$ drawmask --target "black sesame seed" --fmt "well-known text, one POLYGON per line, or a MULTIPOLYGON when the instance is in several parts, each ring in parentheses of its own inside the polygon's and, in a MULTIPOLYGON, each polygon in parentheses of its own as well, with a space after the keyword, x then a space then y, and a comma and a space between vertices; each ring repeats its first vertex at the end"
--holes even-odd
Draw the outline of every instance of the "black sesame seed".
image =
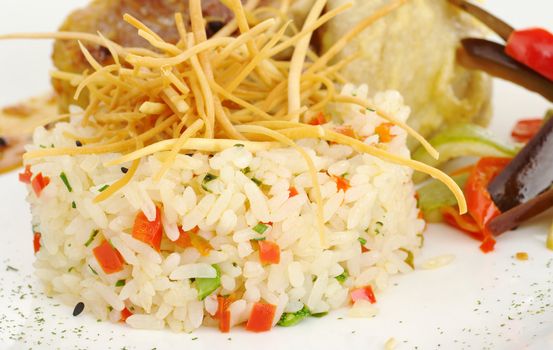
POLYGON ((121 172, 125 174, 128 172, 128 168, 124 167, 121 167, 121 172))
POLYGON ((83 312, 85 305, 83 302, 78 302, 75 307, 73 312, 73 316, 75 316, 75 317, 79 315, 83 312))
POLYGON ((82 147, 83 145, 81 141, 77 140, 76 142, 76 146, 78 147, 82 147))
POLYGON ((207 23, 207 28, 208 36, 211 36, 215 34, 225 26, 225 23, 221 21, 212 21, 207 23))
POLYGON ((0 137, 0 148, 6 147, 8 145, 6 140, 2 137, 0 137))

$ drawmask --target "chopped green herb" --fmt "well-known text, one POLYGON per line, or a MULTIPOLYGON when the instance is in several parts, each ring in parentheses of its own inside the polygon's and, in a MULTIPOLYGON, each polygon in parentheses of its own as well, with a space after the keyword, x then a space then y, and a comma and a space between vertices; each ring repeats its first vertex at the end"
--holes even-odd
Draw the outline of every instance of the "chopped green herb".
POLYGON ((92 272, 93 274, 98 275, 98 273, 93 269, 91 265, 88 265, 88 266, 92 272))
POLYGON ((376 222, 376 224, 377 227, 375 229, 375 233, 376 235, 380 234, 380 232, 381 228, 385 225, 381 222, 380 221, 376 222))
POLYGON ((371 108, 367 108, 368 111, 372 112, 376 112, 377 111, 371 108))
POLYGON ((63 172, 61 172, 60 177, 63 182, 70 193, 71 192, 73 191, 73 190, 69 182, 65 173, 63 172))
POLYGON ((262 241, 266 240, 266 237, 257 237, 259 238, 250 239, 253 241, 262 241))
POLYGON ((402 248, 399 249, 407 253, 407 256, 404 261, 406 261, 404 262, 410 266, 410 267, 414 269, 415 268, 414 263, 414 255, 412 251, 402 248))
POLYGON ((312 314, 311 313, 308 308, 304 305, 304 307, 300 310, 294 313, 283 313, 283 314, 277 324, 278 325, 284 327, 288 327, 296 325, 304 319, 310 316, 312 314))
POLYGON ((109 312, 113 311, 113 307, 111 306, 109 306, 107 307, 108 311, 109 312))
POLYGON ((254 177, 251 178, 251 179, 257 186, 261 186, 263 184, 262 181, 254 177))
POLYGON ((264 234, 269 228, 269 226, 265 224, 261 223, 258 223, 257 225, 253 227, 253 230, 258 233, 260 234, 264 234))
POLYGON ((329 314, 327 313, 329 312, 323 312, 319 313, 316 313, 311 315, 312 317, 321 318, 329 314))
POLYGON ((204 300, 208 296, 213 293, 216 289, 220 287, 221 283, 220 279, 221 275, 220 268, 216 265, 212 265, 215 269, 217 273, 215 278, 196 278, 195 283, 195 287, 198 292, 198 300, 204 300))
POLYGON ((358 241, 362 244, 360 245, 364 245, 368 242, 367 241, 366 239, 362 237, 358 237, 358 241))
POLYGON ((74 200, 72 203, 72 208, 75 209, 77 208, 76 203, 74 200))
POLYGON ((193 337, 194 338, 190 339, 194 341, 198 339, 198 337, 193 337))
POLYGON ((74 270, 76 269, 74 267, 70 267, 67 272, 69 273, 73 271, 74 270))
POLYGON ((125 286, 126 282, 123 278, 122 280, 118 280, 115 285, 117 287, 121 287, 125 286))
POLYGON ((18 269, 13 267, 9 265, 7 265, 6 270, 7 271, 12 271, 16 272, 20 271, 18 269))
POLYGON ((243 169, 240 171, 244 174, 247 174, 251 172, 251 168, 249 167, 247 167, 243 169))
POLYGON ((40 148, 47 148, 47 147, 43 145, 39 145, 40 148))
POLYGON ((204 190, 208 192, 211 192, 211 190, 207 188, 207 184, 212 181, 218 178, 216 176, 212 174, 209 173, 205 175, 201 185, 204 190))
POLYGON ((234 147, 244 147, 244 144, 235 144, 234 147))
POLYGON ((90 238, 88 240, 85 244, 86 247, 89 247, 92 243, 97 235, 98 235, 99 231, 100 230, 94 230, 91 234, 90 238))
POLYGON ((109 184, 108 186, 107 184, 103 186, 97 191, 101 192, 105 191, 108 187, 109 189, 109 184))
POLYGON ((334 278, 340 283, 344 283, 347 279, 349 276, 348 272, 345 269, 344 272, 334 278))

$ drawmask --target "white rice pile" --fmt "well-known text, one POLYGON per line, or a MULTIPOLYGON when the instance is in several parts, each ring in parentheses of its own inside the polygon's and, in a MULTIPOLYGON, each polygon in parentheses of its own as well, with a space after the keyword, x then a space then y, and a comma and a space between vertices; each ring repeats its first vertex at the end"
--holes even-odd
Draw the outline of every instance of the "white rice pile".
MULTIPOLYGON (((289 147, 253 153, 238 145, 216 154, 179 155, 171 168, 159 183, 152 179, 162 165, 157 154, 142 159, 138 171, 128 185, 104 202, 92 203, 101 188, 121 178, 121 167, 103 167, 104 163, 121 155, 115 154, 49 157, 28 162, 33 173, 48 176, 51 181, 38 199, 30 187, 28 199, 31 205, 34 229, 41 234, 41 248, 36 257, 36 271, 49 295, 55 295, 71 305, 81 302, 99 319, 118 322, 125 307, 134 313, 126 322, 136 328, 160 329, 167 326, 174 331, 191 331, 203 325, 216 325, 213 317, 217 310, 217 295, 233 295, 238 299, 230 305, 232 327, 248 320, 253 303, 261 301, 277 306, 273 326, 284 312, 292 314, 305 306, 313 313, 325 312, 350 304, 350 289, 371 285, 377 294, 387 286, 390 276, 411 271, 407 252, 417 255, 425 223, 418 216, 411 169, 382 161, 372 156, 356 153, 350 147, 307 138, 298 142, 312 158, 316 166, 324 203, 324 219, 329 247, 322 249, 319 236, 313 188, 306 163, 297 151, 289 147), (135 216, 141 211, 150 219, 155 219, 156 205, 162 208, 164 233, 160 252, 131 236, 135 216), (253 239, 261 236, 251 228, 260 223, 273 222, 265 240, 276 242, 281 250, 280 264, 262 265, 253 239), (115 274, 105 274, 91 251, 104 240, 109 240, 125 260, 125 269, 115 274), (199 226, 199 235, 208 240, 214 250, 204 257, 194 248, 181 249, 171 242, 179 237, 179 225, 186 231, 199 226), (219 266, 221 286, 203 301, 199 300, 194 278, 216 276, 213 265, 219 266), (348 179, 351 189, 338 191, 332 176, 341 176, 348 179), (207 173, 217 176, 202 189, 202 181, 207 173), (60 176, 64 172, 72 188, 70 193, 60 176), (295 187, 299 194, 289 198, 289 187, 295 187), (86 245, 95 229, 100 232, 86 245), (367 251, 362 253, 361 242, 365 241, 367 251), (343 282, 335 276, 350 276, 343 282)), ((352 105, 334 105, 328 113, 335 120, 351 126, 366 143, 379 143, 374 128, 384 122, 373 111, 362 112, 352 105)), ((69 123, 60 123, 50 130, 37 129, 30 150, 46 147, 75 147, 75 140, 65 137, 66 133, 94 136, 94 129, 80 127, 77 119, 69 123)), ((396 91, 377 94, 372 101, 383 110, 402 120, 408 119, 409 111, 396 91)), ((405 131, 393 126, 394 139, 383 147, 394 154, 409 157, 405 131)), ((375 306, 364 301, 356 304, 351 311, 352 316, 375 315, 375 306)), ((367 96, 367 87, 345 86, 343 93, 363 97, 367 96)))

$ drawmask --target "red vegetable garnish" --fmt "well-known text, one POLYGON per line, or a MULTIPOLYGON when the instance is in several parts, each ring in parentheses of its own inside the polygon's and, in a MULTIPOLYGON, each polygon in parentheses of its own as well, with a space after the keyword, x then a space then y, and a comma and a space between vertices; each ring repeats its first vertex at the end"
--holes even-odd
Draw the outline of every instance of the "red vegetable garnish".
POLYGON ((40 241, 41 235, 40 233, 36 232, 35 231, 33 238, 33 242, 34 252, 35 254, 40 251, 41 245, 40 241))
POLYGON ((160 248, 162 236, 161 209, 158 207, 156 207, 156 217, 154 221, 150 222, 142 211, 137 214, 134 224, 132 234, 133 238, 141 241, 149 245, 156 250, 160 252, 160 248))
POLYGON ((379 135, 379 142, 383 143, 387 143, 393 140, 393 138, 397 135, 392 135, 391 132, 391 128, 395 125, 392 123, 385 123, 381 124, 375 128, 375 133, 379 135))
POLYGON ((468 214, 460 215, 457 207, 442 207, 441 211, 444 221, 451 226, 456 228, 468 234, 475 239, 482 241, 484 237, 480 228, 471 216, 468 214))
POLYGON ((334 131, 343 135, 353 138, 357 139, 358 138, 357 135, 353 129, 350 125, 343 125, 335 127, 334 126, 334 131))
POLYGON ((481 251, 485 253, 487 253, 493 251, 496 243, 495 239, 491 236, 487 236, 484 240, 480 246, 481 251))
POLYGON ((50 182, 50 179, 47 177, 43 177, 42 173, 38 173, 31 181, 31 184, 34 191, 37 197, 40 197, 43 190, 50 182))
POLYGON ((124 264, 124 260, 120 253, 107 241, 104 241, 97 247, 93 249, 93 253, 96 259, 103 270, 106 274, 110 274, 118 272, 123 270, 124 264))
POLYGON ((351 299, 354 303, 359 300, 366 300, 370 302, 372 304, 376 303, 376 299, 373 291, 371 286, 364 286, 366 287, 358 288, 351 290, 350 295, 351 299))
POLYGON ((30 165, 27 165, 25 168, 25 172, 19 174, 19 181, 26 184, 30 184, 31 182, 32 174, 30 165))
POLYGON ((531 28, 529 29, 513 31, 508 40, 505 50, 506 54, 521 63, 529 67, 533 70, 539 73, 550 80, 553 80, 553 34, 542 28, 531 28))
POLYGON ((228 333, 230 330, 230 316, 231 316, 230 312, 229 307, 232 302, 232 299, 228 297, 219 296, 217 297, 218 303, 218 309, 215 318, 219 320, 219 330, 223 333, 228 333))
POLYGON ((292 187, 289 188, 289 198, 291 198, 299 194, 298 193, 298 192, 296 188, 292 186, 292 187))
POLYGON ((323 113, 321 112, 319 112, 315 117, 308 122, 308 124, 313 125, 322 125, 326 123, 327 122, 325 117, 323 113))
POLYGON ((259 256, 261 263, 266 264, 278 264, 280 261, 280 247, 275 242, 267 241, 259 241, 259 256))
POLYGON ((183 231, 181 227, 178 228, 180 233, 179 237, 175 242, 176 245, 182 248, 185 248, 192 247, 191 234, 196 234, 199 230, 199 229, 196 225, 192 230, 188 231, 183 231))
POLYGON ((511 134, 514 139, 519 142, 526 143, 535 136, 543 125, 543 119, 524 119, 526 120, 521 120, 517 122, 513 129, 511 134))
POLYGON ((128 317, 132 316, 133 314, 129 309, 125 307, 121 312, 121 316, 120 320, 121 322, 125 322, 126 321, 128 317))
POLYGON ((276 306, 271 304, 261 303, 258 302, 254 304, 248 320, 246 326, 246 330, 254 332, 262 332, 269 331, 272 327, 272 325, 276 311, 276 306))
POLYGON ((345 193, 350 187, 350 185, 348 180, 343 177, 333 176, 332 177, 335 182, 336 182, 337 188, 338 191, 343 190, 345 193))

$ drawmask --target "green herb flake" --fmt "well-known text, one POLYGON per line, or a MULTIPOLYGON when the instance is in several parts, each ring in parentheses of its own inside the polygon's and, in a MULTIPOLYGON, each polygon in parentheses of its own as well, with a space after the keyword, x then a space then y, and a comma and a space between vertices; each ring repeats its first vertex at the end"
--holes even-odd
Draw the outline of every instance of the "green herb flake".
POLYGON ((375 225, 378 226, 375 229, 375 234, 377 235, 381 233, 381 230, 384 225, 382 222, 378 221, 375 225))
POLYGON ((74 267, 70 267, 67 272, 69 273, 75 270, 75 268, 74 267))
POLYGON ((109 312, 113 311, 113 307, 111 306, 109 306, 107 307, 108 311, 109 312))
POLYGON ((77 208, 76 203, 74 200, 71 205, 73 209, 76 209, 77 208))
POLYGON ((269 226, 265 224, 261 223, 259 223, 252 228, 252 229, 259 234, 264 234, 269 228, 269 226))
POLYGON ((108 187, 109 189, 109 184, 108 186, 107 184, 103 186, 97 191, 101 192, 105 191, 108 187))
POLYGON ((246 146, 243 144, 235 144, 234 147, 238 147, 241 148, 246 146))
POLYGON ((294 313, 283 313, 283 314, 277 324, 278 325, 284 327, 290 327, 296 325, 302 321, 304 319, 312 315, 308 308, 304 305, 304 307, 300 310, 294 313))
POLYGON ((263 184, 262 181, 254 177, 251 178, 251 179, 257 186, 261 186, 263 184))
POLYGON ((415 268, 414 263, 414 256, 413 252, 404 248, 400 248, 400 250, 406 252, 407 254, 407 256, 404 261, 407 264, 413 269, 415 268))
POLYGON ((216 277, 212 278, 195 278, 195 287, 198 292, 198 298, 200 301, 204 300, 207 296, 211 295, 216 289, 220 287, 221 283, 220 276, 221 278, 221 273, 219 267, 216 265, 212 265, 216 272, 216 277))
POLYGON ((93 269, 91 265, 88 265, 88 266, 93 274, 95 275, 99 275, 98 274, 94 268, 93 269))
POLYGON ((217 176, 209 173, 205 175, 203 181, 202 179, 202 184, 201 186, 205 191, 210 192, 212 191, 208 188, 207 189, 207 184, 214 180, 218 178, 217 176))
POLYGON ((247 167, 243 169, 240 171, 244 174, 247 174, 251 172, 251 168, 249 167, 247 167))
POLYGON ((367 241, 366 239, 362 237, 358 237, 358 240, 361 244, 362 245, 364 246, 367 242, 367 241))
POLYGON ((266 237, 260 237, 256 238, 250 240, 252 241, 265 241, 266 239, 266 237))
POLYGON ((323 312, 319 313, 316 313, 311 315, 312 317, 321 318, 329 314, 327 313, 329 312, 323 312))
POLYGON ((91 235, 87 242, 85 243, 85 247, 89 247, 92 243, 98 234, 99 232, 99 230, 94 230, 91 234, 91 235))
POLYGON ((344 272, 334 278, 340 283, 344 283, 347 279, 349 276, 349 274, 345 269, 344 272))
POLYGON ((123 279, 122 280, 118 280, 115 284, 116 287, 122 287, 126 285, 126 281, 123 279))
POLYGON ((60 175, 60 177, 64 184, 68 190, 70 192, 74 191, 73 190, 71 186, 65 173, 63 172, 61 172, 60 175))
POLYGON ((377 111, 371 108, 367 108, 367 111, 371 112, 375 112, 377 111))

